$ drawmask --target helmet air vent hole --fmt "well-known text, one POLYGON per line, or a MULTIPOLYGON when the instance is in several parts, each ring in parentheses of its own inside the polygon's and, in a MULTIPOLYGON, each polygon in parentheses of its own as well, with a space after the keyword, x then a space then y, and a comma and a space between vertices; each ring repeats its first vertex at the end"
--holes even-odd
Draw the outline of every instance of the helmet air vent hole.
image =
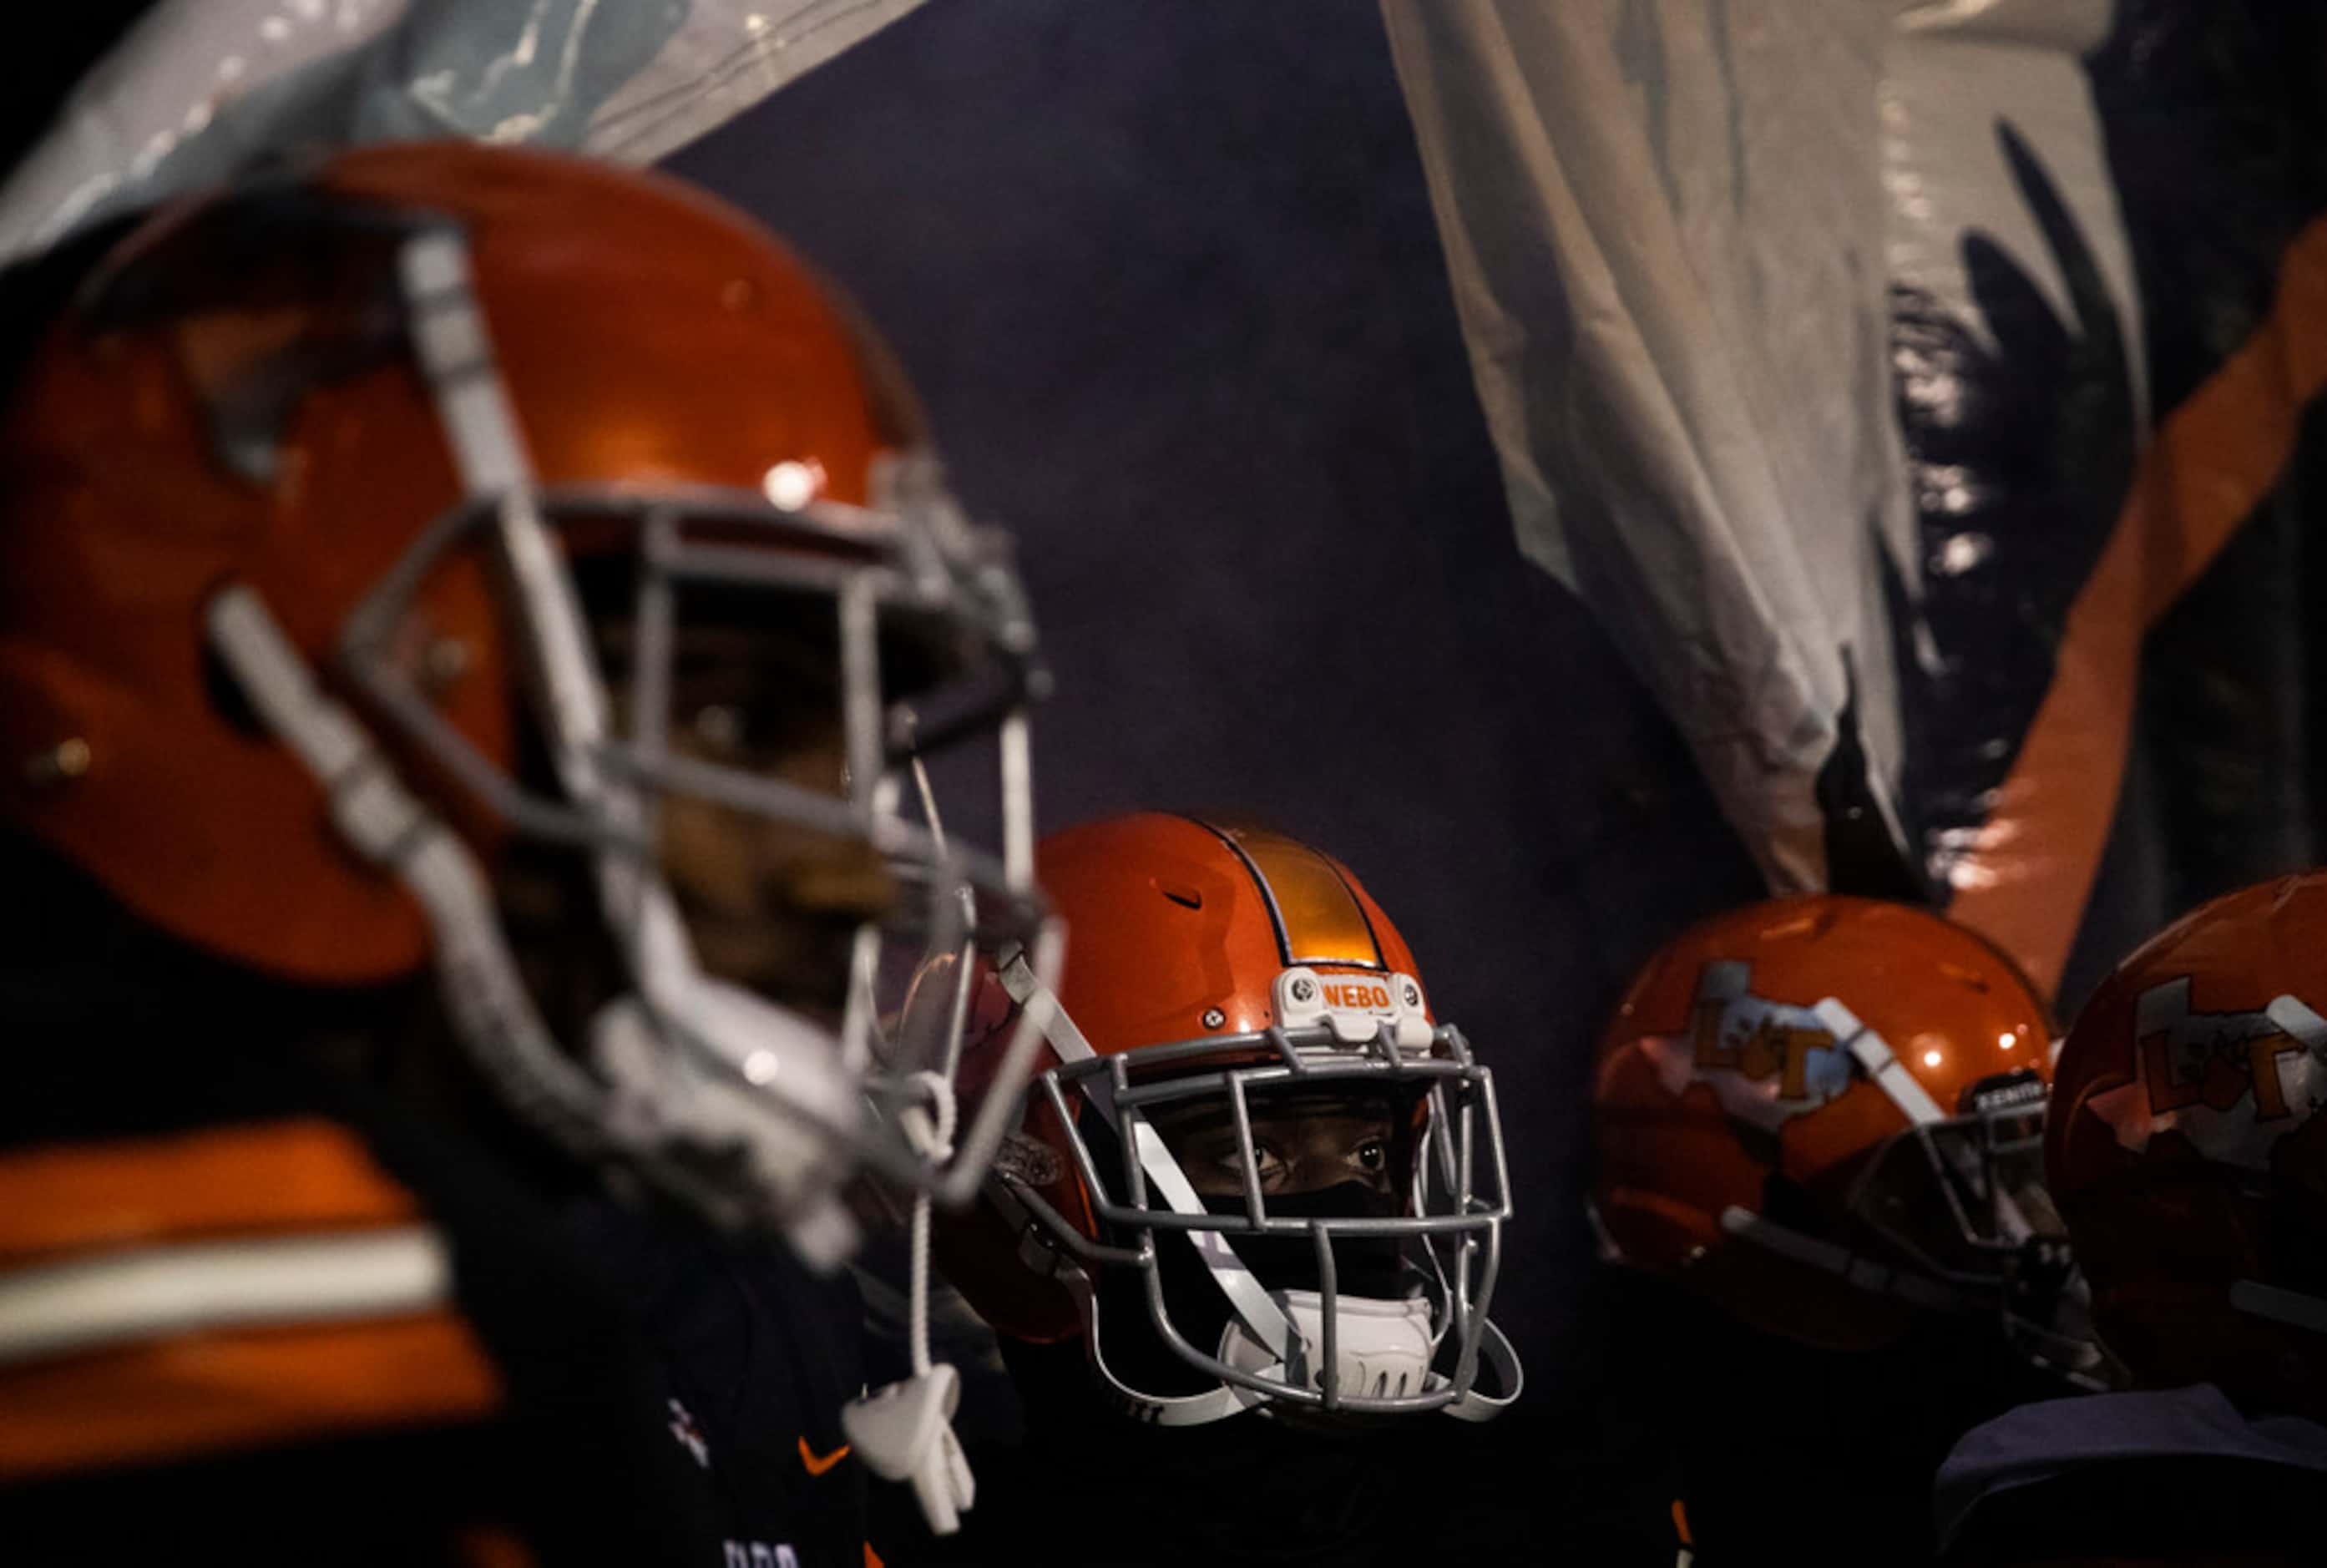
POLYGON ((1762 928, 1758 934, 1761 940, 1767 941, 1781 940, 1797 937, 1823 935, 1826 928, 1831 922, 1814 912, 1806 912, 1784 919, 1762 928))
POLYGON ((1201 910, 1203 901, 1201 892, 1186 884, 1167 882, 1156 878, 1152 884, 1170 901, 1192 910, 1201 910))
POLYGON ((1939 965, 1940 973, 1975 993, 1986 994, 1990 987, 1986 978, 1976 971, 1956 964, 1943 962, 1939 965))
POLYGON ((272 741, 272 733, 248 697, 239 681, 214 648, 205 640, 201 651, 201 674, 206 698, 215 716, 244 738, 256 742, 272 741))

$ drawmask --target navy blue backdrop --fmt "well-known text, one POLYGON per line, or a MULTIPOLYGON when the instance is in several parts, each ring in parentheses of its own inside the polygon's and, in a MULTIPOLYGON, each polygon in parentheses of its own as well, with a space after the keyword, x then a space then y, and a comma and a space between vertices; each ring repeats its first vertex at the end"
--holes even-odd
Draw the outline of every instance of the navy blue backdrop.
POLYGON ((1499 1311, 1547 1392, 1572 1355, 1587 1248, 1579 1210, 1593 1035, 1631 969, 1688 919, 1758 892, 1758 881, 1668 727, 1575 601, 1518 555, 1465 359, 1410 128, 1372 4, 1094 5, 1084 0, 939 0, 671 160, 672 167, 751 209, 858 296, 918 383, 967 504, 1015 530, 1059 684, 1036 726, 1039 805, 1049 826, 1139 806, 1243 807, 1348 859, 1410 938, 1441 1012, 1463 1026, 1499 1071, 1521 1215, 1499 1311))

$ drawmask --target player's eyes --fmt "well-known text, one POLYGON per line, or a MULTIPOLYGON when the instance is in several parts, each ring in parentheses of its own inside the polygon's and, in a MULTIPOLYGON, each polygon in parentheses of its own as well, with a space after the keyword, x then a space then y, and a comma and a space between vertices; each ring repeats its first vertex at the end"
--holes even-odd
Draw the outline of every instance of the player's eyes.
POLYGON ((1355 1162, 1359 1168, 1369 1173, 1378 1173, 1387 1168, 1387 1147, 1381 1140, 1368 1140, 1358 1146, 1354 1155, 1355 1162))
MULTIPOLYGON (((1267 1144, 1256 1143, 1254 1149, 1254 1165, 1261 1184, 1266 1188, 1282 1181, 1285 1173, 1285 1167, 1277 1152, 1267 1144)), ((1242 1168, 1240 1161, 1232 1151, 1222 1162, 1226 1167, 1237 1172, 1240 1180, 1242 1168)))

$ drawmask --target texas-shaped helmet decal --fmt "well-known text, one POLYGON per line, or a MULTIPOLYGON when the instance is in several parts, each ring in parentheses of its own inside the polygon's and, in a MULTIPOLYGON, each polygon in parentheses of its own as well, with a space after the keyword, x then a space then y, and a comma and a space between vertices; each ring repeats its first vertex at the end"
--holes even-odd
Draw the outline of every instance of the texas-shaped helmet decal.
POLYGON ((2197 1013, 2191 1008, 2191 979, 2184 976, 2148 988, 2138 998, 2135 1021, 2135 1076, 2132 1082, 2092 1097, 2089 1107, 2110 1126, 2119 1144, 2138 1153, 2158 1131, 2174 1130, 2210 1159, 2257 1170, 2268 1169, 2273 1146, 2327 1103, 2327 1021, 2292 994, 2281 994, 2258 1012, 2197 1013))
POLYGON ((1851 1087, 1853 1059, 1813 1008, 1776 1003, 1752 994, 1750 963, 1724 959, 1706 963, 1700 972, 1687 1035, 1646 1035, 1640 1042, 1667 1091, 1677 1097, 1695 1081, 1710 1087, 1725 1114, 1774 1134, 1790 1119, 1833 1099, 1851 1087))

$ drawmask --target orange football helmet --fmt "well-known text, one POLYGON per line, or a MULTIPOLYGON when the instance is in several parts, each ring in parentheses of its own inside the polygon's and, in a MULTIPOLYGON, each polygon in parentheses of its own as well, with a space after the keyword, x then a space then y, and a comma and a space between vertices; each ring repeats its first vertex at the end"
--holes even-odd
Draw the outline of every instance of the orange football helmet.
POLYGON ((1751 906, 1701 922, 1662 948, 1631 985, 1605 1035, 1596 1079, 1594 1214, 1609 1250, 1624 1263, 1681 1281, 1728 1312, 1762 1330, 1835 1349, 1872 1348, 1902 1332, 1913 1310, 2005 1310, 2017 1340, 2067 1370, 2098 1359, 2077 1330, 2076 1288, 2040 1172, 2050 1035, 2045 1009, 2009 962, 1976 934, 1911 907, 1844 896, 1802 895, 1751 906))
POLYGON ((2210 1381, 2266 1409, 2327 1416, 2327 873, 2310 873, 2250 887, 2209 902, 2152 938, 2121 964, 2079 1013, 2055 1065, 2054 1110, 2046 1144, 2050 1181, 2091 1286, 2095 1321, 2107 1344, 2143 1382, 2164 1386, 2210 1381))
MULTIPOLYGON (((780 1225, 812 1261, 836 1262, 852 1237, 836 1190, 859 1163, 966 1197, 1004 1128, 997 1112, 946 1163, 866 1103, 929 1100, 955 1042, 884 1034, 878 974, 885 939, 913 954, 1048 946, 1032 873, 1023 702, 1034 675, 1032 630, 1002 542, 964 522, 939 484, 907 394, 842 305, 750 220, 668 180, 525 152, 453 144, 378 146, 165 210, 106 253, 15 371, 0 434, 0 817, 80 867, 152 926, 257 971, 313 985, 367 985, 435 968, 453 1030, 519 1114, 575 1153, 628 1162, 724 1220, 780 1225), (702 921, 666 874, 671 835, 690 811, 860 845, 886 891, 855 929, 855 975, 836 1027, 702 962, 702 921), (514 957, 501 872, 519 853, 565 855, 615 982, 563 1038, 514 957), (1006 853, 980 855, 902 811, 912 747, 998 733, 1006 853), (752 729, 817 721, 821 772, 780 773, 752 729), (731 706, 680 713, 673 686, 708 679, 731 706)), ((742 927, 762 889, 743 886, 729 916, 742 927)))
POLYGON ((951 1228, 942 1249, 950 1279, 1000 1332, 1051 1342, 1079 1332, 1104 1382, 1144 1420, 1193 1425, 1248 1410, 1330 1419, 1439 1410, 1481 1420, 1507 1405, 1520 1386, 1517 1358, 1487 1318, 1509 1203, 1492 1079, 1455 1028, 1434 1021, 1406 943, 1351 873, 1334 859, 1273 831, 1145 812, 1093 822, 1044 838, 1037 874, 1072 933, 1070 956, 1054 996, 1018 964, 1003 970, 1000 985, 1045 1028, 1051 1048, 1022 1126, 995 1166, 994 1205, 951 1228), (1362 1127, 1311 1183, 1286 1174, 1299 1155, 1271 1142, 1332 1126, 1362 1127), (1210 1118, 1211 1141, 1185 1130, 1210 1118))

